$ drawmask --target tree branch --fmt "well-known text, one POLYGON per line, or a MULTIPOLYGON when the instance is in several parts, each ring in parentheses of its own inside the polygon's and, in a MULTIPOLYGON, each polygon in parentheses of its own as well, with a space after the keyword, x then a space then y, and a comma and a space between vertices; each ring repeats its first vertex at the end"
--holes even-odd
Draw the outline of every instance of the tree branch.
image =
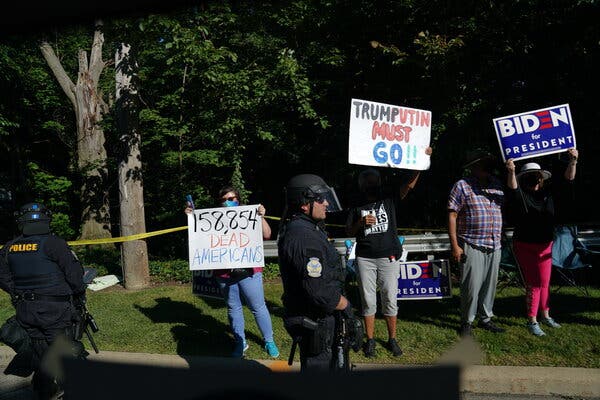
POLYGON ((70 78, 69 78, 61 64, 52 47, 45 41, 40 44, 40 49, 47 63, 64 92, 72 103, 74 108, 76 108, 75 90, 75 86, 70 78))
POLYGON ((102 59, 102 49, 104 41, 104 38, 102 30, 103 25, 102 21, 98 20, 96 24, 93 42, 90 57, 89 71, 93 82, 97 84, 105 64, 102 59))

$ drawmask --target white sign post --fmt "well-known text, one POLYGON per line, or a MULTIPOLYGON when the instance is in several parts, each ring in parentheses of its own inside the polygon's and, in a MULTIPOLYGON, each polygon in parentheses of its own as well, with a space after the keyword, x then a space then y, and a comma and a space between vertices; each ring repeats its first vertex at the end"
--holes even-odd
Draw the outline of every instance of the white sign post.
POLYGON ((349 163, 351 164, 419 170, 430 169, 430 156, 426 154, 425 149, 430 145, 432 113, 429 111, 356 99, 352 99, 351 103, 349 131, 349 163))
POLYGON ((246 205, 248 206, 226 207, 194 210, 188 217, 188 228, 189 260, 190 270, 207 270, 227 268, 237 268, 264 267, 264 255, 262 225, 262 218, 258 213, 258 205, 246 205))

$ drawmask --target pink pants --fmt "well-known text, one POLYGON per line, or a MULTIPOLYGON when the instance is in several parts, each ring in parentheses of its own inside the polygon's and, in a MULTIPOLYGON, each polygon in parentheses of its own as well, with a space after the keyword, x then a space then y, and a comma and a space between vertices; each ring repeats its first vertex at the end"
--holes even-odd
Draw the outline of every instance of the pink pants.
POLYGON ((514 241, 514 250, 516 258, 522 270, 527 288, 526 298, 528 317, 537 317, 539 308, 543 311, 549 310, 549 288, 552 265, 552 242, 544 243, 529 243, 514 241))

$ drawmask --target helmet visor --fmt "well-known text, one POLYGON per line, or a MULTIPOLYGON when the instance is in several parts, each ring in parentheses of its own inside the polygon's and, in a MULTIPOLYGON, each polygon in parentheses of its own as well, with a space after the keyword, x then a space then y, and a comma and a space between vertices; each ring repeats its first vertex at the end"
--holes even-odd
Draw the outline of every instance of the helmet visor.
POLYGON ((321 203, 326 200, 328 204, 326 211, 329 212, 334 212, 341 211, 341 206, 335 191, 335 189, 329 186, 324 186, 320 185, 318 186, 309 186, 310 191, 315 195, 314 201, 321 203))

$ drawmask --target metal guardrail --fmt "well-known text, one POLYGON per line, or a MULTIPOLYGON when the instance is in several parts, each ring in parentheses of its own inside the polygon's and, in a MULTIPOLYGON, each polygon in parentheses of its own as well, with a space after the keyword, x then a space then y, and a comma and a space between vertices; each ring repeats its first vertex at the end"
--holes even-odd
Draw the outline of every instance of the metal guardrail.
MULTIPOLYGON (((403 236, 405 240, 403 246, 409 253, 437 253, 449 251, 451 250, 448 234, 439 234, 427 233, 419 235, 407 235, 403 236)), ((579 230, 579 238, 584 245, 590 247, 600 247, 600 231, 596 230, 579 230)), ((265 257, 274 258, 278 257, 277 250, 277 244, 275 240, 264 241, 265 257)), ((346 251, 346 240, 354 241, 355 238, 336 238, 331 241, 340 255, 345 255, 346 251)), ((507 230, 506 234, 508 238, 512 238, 513 230, 507 230)))

